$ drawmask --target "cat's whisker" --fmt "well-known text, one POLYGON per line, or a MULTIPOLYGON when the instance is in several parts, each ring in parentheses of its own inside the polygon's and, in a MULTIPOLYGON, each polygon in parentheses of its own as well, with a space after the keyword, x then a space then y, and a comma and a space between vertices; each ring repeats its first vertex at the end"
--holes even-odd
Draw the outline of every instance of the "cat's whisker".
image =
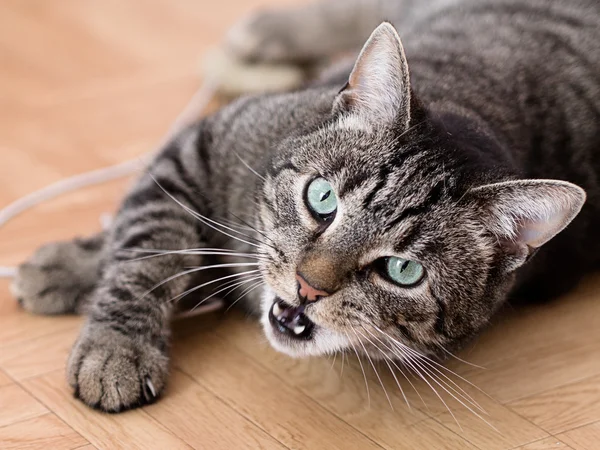
POLYGON ((358 352, 347 332, 345 332, 348 341, 357 357, 363 376, 365 383, 368 401, 369 409, 371 404, 370 394, 366 373, 364 369, 363 365, 358 352))
MULTIPOLYGON (((453 389, 437 376, 425 367, 419 360, 415 359, 411 359, 411 361, 425 372, 425 374, 429 376, 431 380, 439 386, 448 394, 457 401, 470 412, 485 423, 496 432, 500 431, 476 411, 467 404, 472 402, 464 402, 450 391, 446 387, 446 385, 449 389, 453 389)), ((481 407, 477 405, 477 408, 481 410, 487 414, 481 407)))
POLYGON ((392 410, 394 410, 393 405, 385 387, 375 366, 370 356, 365 347, 354 328, 351 328, 352 332, 353 331, 367 358, 374 371, 377 378, 381 386, 389 404, 392 410))
MULTIPOLYGON (((228 288, 232 285, 237 283, 241 283, 245 282, 247 277, 260 277, 260 275, 256 275, 256 271, 250 271, 248 272, 244 272, 234 275, 240 275, 236 277, 232 276, 228 277, 229 281, 226 282, 219 285, 217 289, 224 288, 215 292, 214 292, 209 296, 203 299, 202 301, 208 300, 224 290, 228 288), (234 278, 233 281, 229 278, 234 278)), ((184 292, 170 299, 169 302, 180 301, 184 297, 206 286, 202 284, 190 288, 184 292)), ((222 279, 216 279, 215 282, 222 281, 222 279)))
POLYGON ((266 259, 260 255, 253 253, 229 252, 212 249, 203 250, 203 249, 166 250, 157 250, 147 251, 143 249, 121 249, 121 251, 127 251, 145 253, 150 253, 152 254, 136 258, 130 259, 126 262, 135 262, 162 256, 178 254, 183 255, 212 256, 224 256, 246 258, 253 259, 261 261, 265 261, 266 259))
MULTIPOLYGON (((493 429, 497 429, 478 413, 469 406, 470 404, 485 414, 488 413, 458 385, 448 378, 448 380, 457 386, 463 393, 456 390, 432 371, 431 369, 424 365, 424 361, 418 359, 416 352, 410 353, 404 353, 408 350, 414 350, 409 347, 404 345, 402 347, 396 346, 397 352, 392 352, 398 357, 429 386, 444 405, 462 431, 462 429, 455 416, 441 396, 426 378, 429 377, 433 383, 437 385, 469 411, 493 429), (467 403, 461 400, 462 397, 467 403)), ((388 350, 393 351, 389 346, 388 350)), ((390 340, 390 343, 395 343, 390 340)))
POLYGON ((399 341, 386 333, 382 330, 375 326, 374 327, 376 330, 392 342, 397 346, 400 346, 409 352, 415 355, 419 358, 429 361, 429 363, 434 365, 443 370, 455 376, 464 382, 476 389, 489 398, 493 400, 493 398, 487 393, 473 383, 458 374, 450 369, 427 356, 422 354, 416 350, 399 341))
MULTIPOLYGON (((419 367, 429 375, 434 382, 442 387, 445 391, 471 411, 477 416, 479 415, 475 413, 455 395, 459 396, 486 415, 487 413, 471 396, 452 380, 436 369, 443 376, 459 390, 455 389, 442 379, 441 379, 426 366, 424 366, 425 360, 421 359, 421 355, 415 350, 403 344, 398 345, 398 341, 383 333, 382 334, 387 338, 389 343, 396 348, 397 352, 387 346, 385 346, 398 357, 405 357, 410 358, 413 363, 418 364, 419 367), (453 391, 456 395, 448 391, 440 382, 453 391)), ((367 331, 367 328, 362 327, 367 331)))
POLYGON ((244 234, 230 228, 204 216, 190 208, 184 204, 166 190, 155 177, 150 174, 152 178, 162 191, 187 212, 205 225, 222 234, 246 244, 256 247, 259 247, 259 244, 251 242, 228 233, 218 228, 211 223, 215 222, 214 223, 232 231, 232 232, 243 235, 250 239, 256 240, 255 238, 244 234))
POLYGON ((259 272, 258 270, 252 270, 244 272, 237 273, 221 277, 198 285, 191 288, 180 294, 179 294, 171 299, 170 302, 179 301, 183 296, 188 295, 206 286, 228 279, 234 278, 238 278, 245 275, 252 274, 259 272))
MULTIPOLYGON (((414 350, 407 346, 404 346, 405 350, 415 356, 415 360, 420 361, 422 365, 425 365, 435 372, 448 381, 444 382, 447 386, 483 413, 488 414, 483 407, 482 407, 461 387, 454 381, 432 364, 431 360, 427 358, 423 358, 423 356, 414 350), (446 384, 449 382, 451 385, 446 384), (454 387, 450 386, 453 385, 454 387)), ((452 371, 450 373, 462 379, 464 379, 452 371)))
POLYGON ((227 312, 237 303, 244 297, 248 295, 254 290, 259 287, 263 286, 265 283, 261 280, 256 283, 252 285, 240 294, 240 296, 230 305, 228 307, 225 312, 227 312))
MULTIPOLYGON (((418 390, 411 381, 410 377, 406 375, 400 366, 392 359, 388 358, 395 368, 399 370, 399 371, 403 376, 409 383, 425 407, 429 410, 429 408, 418 390)), ((390 352, 398 358, 401 363, 404 356, 400 354, 391 348, 384 342, 375 335, 368 330, 368 328, 363 327, 361 328, 368 333, 375 339, 379 342, 390 352)))
MULTIPOLYGON (((215 225, 235 233, 262 244, 273 247, 275 249, 272 245, 259 239, 254 236, 249 235, 236 230, 213 219, 209 218, 185 205, 168 192, 153 176, 152 178, 164 192, 181 207, 196 218, 206 225, 223 234, 251 245, 258 246, 257 244, 252 244, 215 227, 215 225)), ((251 227, 254 231, 271 240, 268 236, 260 232, 238 216, 231 212, 229 213, 246 225, 251 227)))
POLYGON ((419 369, 413 362, 409 355, 404 354, 402 357, 402 363, 407 366, 415 373, 425 382, 438 398, 446 408, 461 431, 462 433, 463 429, 452 411, 437 390, 427 379, 419 369))
POLYGON ((263 181, 267 182, 267 179, 252 168, 245 160, 241 158, 237 152, 235 152, 235 153, 237 157, 242 163, 245 167, 258 177, 262 179, 263 181))
POLYGON ((436 346, 439 348, 448 355, 453 358, 459 361, 460 362, 475 368, 483 370, 486 370, 486 368, 470 362, 463 359, 452 353, 440 344, 436 342, 436 346))
POLYGON ((336 352, 334 353, 333 354, 333 359, 332 363, 330 367, 330 371, 331 369, 332 371, 335 364, 337 357, 337 352, 336 352))
POLYGON ((409 410, 413 410, 398 379, 393 369, 388 360, 389 359, 390 359, 380 348, 379 350, 382 354, 384 357, 384 361, 391 373, 400 391, 403 398, 406 403, 409 410))
POLYGON ((342 352, 342 360, 340 372, 340 379, 343 375, 343 372, 345 360, 345 354, 346 353, 342 352))
MULTIPOLYGON (((139 297, 138 298, 139 301, 156 289, 161 286, 179 277, 206 270, 218 268, 233 267, 255 267, 259 265, 259 263, 227 263, 225 264, 219 264, 197 267, 191 268, 178 273, 171 276, 163 280, 155 285, 139 297)), ((256 272, 260 271, 257 268, 256 272)))
MULTIPOLYGON (((396 375, 388 361, 388 360, 394 363, 392 359, 377 345, 370 339, 359 331, 358 331, 361 335, 365 339, 384 356, 384 361, 388 367, 407 405, 410 410, 411 407, 405 394, 403 389, 400 384, 398 379, 397 379, 396 375)), ((406 379, 406 375, 400 370, 401 373, 406 379)), ((366 353, 366 348, 365 351, 366 353)))
POLYGON ((226 283, 228 285, 220 289, 208 296, 203 299, 194 306, 191 311, 193 311, 198 307, 209 299, 214 297, 221 292, 227 290, 227 291, 222 297, 224 298, 235 289, 239 288, 245 284, 252 282, 261 277, 259 275, 258 277, 254 277, 247 279, 243 279, 242 281, 234 280, 233 284, 226 283))
POLYGON ((221 218, 220 220, 235 228, 246 231, 255 231, 264 233, 265 231, 264 230, 260 230, 257 228, 252 227, 247 225, 241 225, 237 223, 232 220, 224 218, 221 218))

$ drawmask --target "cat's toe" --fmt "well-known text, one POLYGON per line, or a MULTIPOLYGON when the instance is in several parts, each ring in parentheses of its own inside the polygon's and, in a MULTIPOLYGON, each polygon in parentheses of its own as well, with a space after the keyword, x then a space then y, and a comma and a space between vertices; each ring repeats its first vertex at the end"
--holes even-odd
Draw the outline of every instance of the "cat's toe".
POLYGON ((164 388, 168 370, 168 358, 164 353, 147 342, 125 336, 107 328, 95 326, 88 323, 84 329, 69 358, 68 371, 68 380, 74 390, 75 396, 91 407, 107 412, 119 412, 154 402, 159 396, 164 388))
POLYGON ((101 234, 92 238, 46 244, 38 249, 27 261, 19 266, 10 288, 13 295, 25 310, 38 314, 60 314, 80 311, 93 291, 98 278, 101 253, 98 242, 101 238, 101 234))
POLYGON ((20 265, 14 279, 10 286, 11 293, 23 308, 30 312, 37 314, 60 314, 74 312, 77 304, 91 293, 93 286, 84 285, 67 270, 59 264, 47 265, 37 265, 30 263, 20 265))

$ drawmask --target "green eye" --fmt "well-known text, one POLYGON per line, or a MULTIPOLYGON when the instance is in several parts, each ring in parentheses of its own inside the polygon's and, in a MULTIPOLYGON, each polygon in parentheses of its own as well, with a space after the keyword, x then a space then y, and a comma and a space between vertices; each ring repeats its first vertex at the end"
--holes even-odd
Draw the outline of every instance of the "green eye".
POLYGON ((411 286, 417 283, 422 279, 424 272, 423 266, 418 262, 395 257, 387 257, 386 270, 387 274, 390 279, 399 285, 404 286, 411 286))
POLYGON ((337 197, 330 183, 323 178, 316 178, 308 185, 307 192, 307 203, 311 210, 320 216, 329 216, 337 210, 337 197))

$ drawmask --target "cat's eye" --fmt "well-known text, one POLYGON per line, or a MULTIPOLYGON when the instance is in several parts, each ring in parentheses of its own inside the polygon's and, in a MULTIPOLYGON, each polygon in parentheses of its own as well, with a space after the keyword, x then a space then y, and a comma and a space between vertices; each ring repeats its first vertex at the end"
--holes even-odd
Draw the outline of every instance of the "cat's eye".
POLYGON ((401 286, 407 287, 415 285, 423 278, 424 272, 423 266, 418 262, 397 257, 387 257, 385 264, 385 271, 388 278, 395 283, 401 286))
POLYGON ((337 197, 331 184, 325 179, 320 177, 313 180, 308 185, 306 193, 306 202, 311 211, 323 219, 329 218, 331 216, 336 212, 338 204, 337 197))

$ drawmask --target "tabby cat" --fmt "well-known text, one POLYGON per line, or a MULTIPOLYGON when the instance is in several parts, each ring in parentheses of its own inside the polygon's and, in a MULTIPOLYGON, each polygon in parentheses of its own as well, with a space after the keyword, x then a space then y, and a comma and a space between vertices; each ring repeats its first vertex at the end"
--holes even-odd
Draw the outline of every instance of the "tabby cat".
POLYGON ((600 3, 596 0, 329 0, 292 10, 262 12, 237 25, 228 37, 230 49, 246 60, 313 63, 336 54, 363 50, 349 62, 336 63, 322 78, 298 91, 241 98, 185 130, 163 149, 125 198, 110 230, 94 237, 45 246, 20 268, 13 288, 26 310, 48 314, 83 312, 88 318, 68 360, 68 380, 78 398, 94 408, 114 412, 153 402, 164 389, 168 374, 172 311, 175 301, 196 285, 197 272, 209 273, 216 257, 232 273, 213 285, 237 288, 245 307, 259 316, 271 345, 293 357, 351 351, 407 363, 424 355, 441 358, 476 336, 508 297, 547 298, 568 289, 600 260, 600 3))

